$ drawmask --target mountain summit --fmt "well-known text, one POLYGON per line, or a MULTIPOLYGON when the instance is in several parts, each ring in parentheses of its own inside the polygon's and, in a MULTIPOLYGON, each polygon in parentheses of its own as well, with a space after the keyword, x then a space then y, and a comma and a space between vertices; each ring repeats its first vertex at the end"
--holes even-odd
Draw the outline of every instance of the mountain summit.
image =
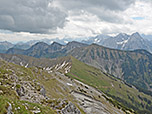
POLYGON ((125 34, 127 33, 120 33, 116 36, 112 37, 107 37, 100 39, 100 41, 97 40, 99 39, 95 38, 97 37, 91 38, 88 40, 84 42, 86 43, 90 43, 88 44, 95 43, 96 43, 103 46, 116 49, 125 50, 131 50, 140 49, 144 49, 150 52, 152 52, 152 46, 151 46, 152 44, 147 40, 141 37, 141 35, 137 32, 130 35, 125 34))

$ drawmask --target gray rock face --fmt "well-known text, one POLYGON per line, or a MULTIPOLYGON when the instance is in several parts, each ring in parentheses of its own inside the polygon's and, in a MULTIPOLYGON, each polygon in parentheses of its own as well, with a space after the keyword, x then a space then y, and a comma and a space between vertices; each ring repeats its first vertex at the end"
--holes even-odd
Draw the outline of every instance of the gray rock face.
POLYGON ((61 114, 81 114, 80 110, 72 103, 70 101, 69 103, 65 108, 61 110, 61 114))
POLYGON ((125 50, 131 50, 140 49, 144 49, 150 52, 151 52, 152 48, 151 50, 151 43, 150 45, 149 41, 146 40, 141 37, 139 33, 135 33, 133 34, 128 38, 128 42, 126 44, 123 48, 125 50))
POLYGON ((13 114, 12 110, 12 106, 10 102, 9 104, 8 102, 9 106, 7 110, 7 114, 13 114))
POLYGON ((51 104, 50 107, 51 107, 56 110, 58 114, 81 114, 80 110, 71 102, 67 100, 63 99, 54 100, 56 99, 54 99, 51 104))
POLYGON ((106 39, 110 38, 110 36, 101 34, 102 35, 97 35, 96 37, 92 37, 87 40, 83 40, 82 42, 88 44, 97 43, 98 44, 102 44, 106 39))
MULTIPOLYGON (((89 96, 75 91, 71 93, 76 97, 80 104, 80 108, 82 108, 86 114, 124 114, 124 112, 120 110, 115 110, 115 109, 111 107, 111 108, 106 106, 106 105, 102 103, 102 102, 95 99, 90 96, 89 96)), ((93 92, 97 92, 92 88, 91 88, 93 92)), ((94 94, 99 94, 98 92, 94 94)), ((101 97, 103 97, 102 95, 101 97)))
POLYGON ((22 82, 23 85, 22 86, 24 87, 25 91, 24 95, 19 98, 22 100, 23 100, 35 103, 41 103, 42 100, 45 99, 45 93, 46 93, 44 88, 41 88, 40 91, 37 91, 35 86, 36 86, 38 85, 32 86, 32 84, 29 84, 31 83, 24 81, 26 82, 22 82))
POLYGON ((4 93, 2 92, 4 91, 0 90, 0 95, 4 93))
POLYGON ((20 98, 20 100, 28 101, 30 102, 37 103, 41 103, 42 100, 46 99, 46 92, 44 87, 35 83, 34 86, 31 82, 27 81, 15 80, 18 81, 14 83, 14 87, 17 93, 20 98), (40 86, 40 90, 38 89, 40 86), (17 84, 19 85, 16 85, 17 84))
POLYGON ((24 87, 20 87, 19 89, 18 87, 16 91, 20 97, 25 95, 25 91, 24 87))
POLYGON ((108 38, 109 39, 106 39, 102 42, 99 44, 102 45, 106 47, 117 49, 123 49, 125 47, 125 43, 126 43, 129 37, 129 35, 122 33, 118 34, 117 36, 108 38))
POLYGON ((40 91, 41 95, 44 95, 42 96, 46 97, 46 92, 44 87, 42 86, 40 91))

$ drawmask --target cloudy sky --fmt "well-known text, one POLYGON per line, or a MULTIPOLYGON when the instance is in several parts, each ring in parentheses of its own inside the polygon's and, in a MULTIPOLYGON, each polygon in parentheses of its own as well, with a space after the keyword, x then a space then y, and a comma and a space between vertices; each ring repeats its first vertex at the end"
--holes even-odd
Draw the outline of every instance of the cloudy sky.
POLYGON ((99 34, 103 34, 114 35, 120 33, 126 33, 130 34, 134 32, 138 32, 142 34, 148 35, 152 35, 152 0, 0 0, 0 42, 5 40, 13 42, 33 40, 47 38, 84 38, 92 36, 95 36, 99 34))

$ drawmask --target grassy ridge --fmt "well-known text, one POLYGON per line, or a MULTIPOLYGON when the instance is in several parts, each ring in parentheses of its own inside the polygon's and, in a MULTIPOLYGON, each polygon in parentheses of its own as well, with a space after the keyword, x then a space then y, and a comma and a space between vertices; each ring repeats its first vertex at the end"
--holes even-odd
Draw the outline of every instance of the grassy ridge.
MULTIPOLYGON (((16 65, 2 61, 0 61, 0 114, 6 114, 11 103, 11 111, 15 113, 16 114, 33 114, 33 111, 38 109, 39 110, 41 111, 41 114, 56 114, 56 112, 48 106, 43 106, 42 104, 27 102, 29 101, 21 101, 19 98, 19 97, 14 89, 12 89, 14 86, 15 81, 11 80, 9 77, 9 75, 17 75, 19 79, 27 80, 28 75, 31 79, 34 79, 34 75, 32 74, 32 70, 27 68, 16 65)), ((20 85, 18 84, 15 86, 18 88, 20 88, 20 85)))
MULTIPOLYGON (((66 99, 76 105, 79 110, 80 110, 82 114, 86 114, 85 113, 77 104, 77 101, 72 97, 68 88, 65 88, 65 85, 58 81, 55 77, 57 77, 55 73, 52 73, 50 74, 41 68, 35 67, 26 68, 23 66, 18 65, 11 63, 5 62, 7 61, 0 60, 0 114, 4 114, 7 113, 9 105, 10 103, 12 106, 12 112, 14 112, 16 114, 33 114, 32 110, 33 111, 39 108, 41 114, 56 114, 56 112, 47 101, 48 100, 41 99, 40 102, 42 104, 36 103, 32 103, 32 101, 21 101, 16 91, 17 88, 19 88, 23 86, 22 83, 26 82, 34 88, 35 93, 39 93, 42 85, 45 88, 46 92, 46 96, 51 99, 55 99, 54 101, 58 100, 59 99, 66 99), (15 86, 14 87, 14 82, 17 85, 15 86), (16 89, 12 89, 15 87, 16 89), (12 76, 12 78, 9 77, 12 76)), ((31 98, 34 97, 33 95, 31 98)))
POLYGON ((120 80, 114 78, 110 76, 109 77, 107 76, 99 70, 93 67, 87 65, 83 63, 72 57, 72 67, 71 71, 67 75, 71 77, 81 81, 98 89, 102 91, 108 95, 112 97, 118 101, 120 102, 127 107, 132 108, 138 112, 144 111, 143 110, 147 112, 147 113, 152 111, 152 99, 151 97, 140 92, 138 90, 126 85, 120 80))
POLYGON ((108 73, 120 78, 126 81, 127 83, 135 85, 137 87, 148 90, 151 90, 152 76, 152 70, 151 72, 152 66, 152 54, 144 50, 126 51, 111 49, 94 44, 90 45, 90 46, 82 48, 76 48, 70 52, 70 55, 83 62, 90 65, 95 66, 95 67, 105 71, 108 73))
POLYGON ((41 114, 56 114, 56 112, 51 109, 51 108, 47 106, 43 106, 39 104, 27 102, 28 101, 21 101, 17 99, 11 99, 8 97, 4 96, 0 96, 0 105, 1 111, 0 109, 0 114, 6 114, 7 112, 7 108, 9 107, 9 103, 11 103, 12 107, 12 112, 14 112, 16 114, 34 114, 31 112, 37 109, 39 109, 41 112, 41 114), (27 107, 28 109, 28 110, 26 109, 27 107))

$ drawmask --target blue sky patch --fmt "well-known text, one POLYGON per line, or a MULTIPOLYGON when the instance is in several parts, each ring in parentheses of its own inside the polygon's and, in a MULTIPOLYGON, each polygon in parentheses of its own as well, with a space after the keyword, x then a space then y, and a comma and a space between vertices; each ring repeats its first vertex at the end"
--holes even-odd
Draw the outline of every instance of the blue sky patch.
POLYGON ((146 18, 142 17, 132 17, 132 19, 137 20, 144 20, 146 18))

